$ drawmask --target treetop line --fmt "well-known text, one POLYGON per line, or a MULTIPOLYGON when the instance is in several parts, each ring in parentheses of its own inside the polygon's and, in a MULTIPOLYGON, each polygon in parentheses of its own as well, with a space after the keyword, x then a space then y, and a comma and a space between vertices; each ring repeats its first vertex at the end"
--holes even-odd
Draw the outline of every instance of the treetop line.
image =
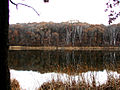
POLYGON ((65 22, 61 23, 51 23, 40 22, 42 23, 38 23, 20 24, 16 24, 10 25, 9 30, 9 45, 26 46, 104 46, 120 46, 120 24, 108 26, 100 25, 93 25, 85 23, 69 23, 65 22))

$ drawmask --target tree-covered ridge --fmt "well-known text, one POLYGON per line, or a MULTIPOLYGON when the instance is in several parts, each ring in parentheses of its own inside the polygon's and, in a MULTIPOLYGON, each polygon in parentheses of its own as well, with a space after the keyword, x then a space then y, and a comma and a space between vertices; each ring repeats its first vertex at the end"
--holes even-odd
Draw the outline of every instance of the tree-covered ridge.
POLYGON ((86 23, 76 22, 73 23, 69 22, 56 23, 50 22, 40 22, 42 23, 37 23, 19 24, 14 24, 10 25, 9 30, 9 45, 14 45, 37 46, 120 46, 120 24, 112 25, 108 26, 102 25, 94 25, 86 23))

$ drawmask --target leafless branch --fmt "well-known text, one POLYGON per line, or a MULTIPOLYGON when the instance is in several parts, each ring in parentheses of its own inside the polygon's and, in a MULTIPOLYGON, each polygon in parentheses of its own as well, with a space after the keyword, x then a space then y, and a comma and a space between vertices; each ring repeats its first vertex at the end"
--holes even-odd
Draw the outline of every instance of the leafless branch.
POLYGON ((30 8, 34 10, 39 17, 40 15, 33 7, 26 4, 20 3, 15 3, 11 0, 9 0, 12 4, 16 6, 17 10, 18 9, 18 5, 22 5, 30 8))

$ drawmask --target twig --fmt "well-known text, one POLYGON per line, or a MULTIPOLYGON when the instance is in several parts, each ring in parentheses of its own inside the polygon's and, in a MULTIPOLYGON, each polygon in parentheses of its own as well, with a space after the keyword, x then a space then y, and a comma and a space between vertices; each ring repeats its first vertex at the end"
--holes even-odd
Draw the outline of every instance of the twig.
POLYGON ((33 7, 26 4, 20 3, 15 3, 11 0, 9 0, 12 4, 16 6, 17 10, 18 9, 18 5, 22 5, 28 7, 32 9, 36 12, 39 17, 40 15, 33 7))

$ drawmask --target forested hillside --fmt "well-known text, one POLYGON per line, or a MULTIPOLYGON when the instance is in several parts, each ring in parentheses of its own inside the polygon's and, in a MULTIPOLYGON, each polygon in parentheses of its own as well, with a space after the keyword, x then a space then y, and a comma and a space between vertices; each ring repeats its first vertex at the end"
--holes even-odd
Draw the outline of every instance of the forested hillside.
POLYGON ((113 25, 109 26, 101 25, 90 25, 92 24, 78 22, 74 23, 64 22, 60 23, 46 22, 42 22, 40 23, 32 23, 24 24, 14 24, 10 25, 9 30, 9 45, 13 45, 28 46, 120 46, 120 24, 113 25))

